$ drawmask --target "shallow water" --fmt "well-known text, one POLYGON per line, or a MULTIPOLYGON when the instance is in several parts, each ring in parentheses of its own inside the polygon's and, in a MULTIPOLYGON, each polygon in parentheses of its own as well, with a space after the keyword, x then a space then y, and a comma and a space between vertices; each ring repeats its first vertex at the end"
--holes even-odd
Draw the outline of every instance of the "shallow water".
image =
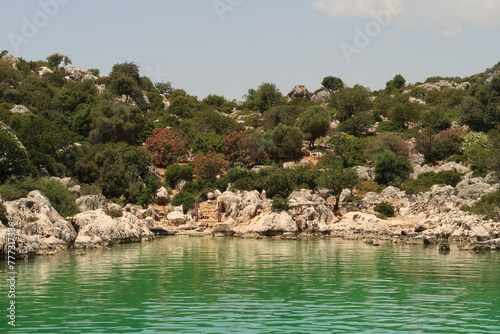
MULTIPOLYGON (((374 246, 334 239, 311 241, 252 240, 232 238, 206 238, 169 237, 142 244, 118 245, 108 250, 82 252, 73 250, 25 262, 17 261, 18 278, 16 289, 17 316, 15 329, 7 325, 7 283, 2 278, 0 332, 17 333, 500 333, 500 253, 474 254, 453 249, 449 254, 439 253, 435 247, 409 246, 374 246)), ((5 278, 6 267, 2 264, 0 270, 5 278)))

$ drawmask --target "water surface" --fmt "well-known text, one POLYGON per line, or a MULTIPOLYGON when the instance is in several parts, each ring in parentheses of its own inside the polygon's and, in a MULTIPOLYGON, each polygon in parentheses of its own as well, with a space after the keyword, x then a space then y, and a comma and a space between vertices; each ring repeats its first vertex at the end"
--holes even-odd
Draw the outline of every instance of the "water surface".
MULTIPOLYGON (((50 257, 40 257, 26 262, 18 261, 17 306, 16 330, 8 326, 6 317, 2 316, 0 328, 9 333, 500 333, 500 253, 474 254, 453 249, 449 254, 438 253, 435 247, 409 246, 385 246, 377 247, 334 239, 307 241, 258 240, 174 237, 167 237, 149 243, 118 245, 109 250, 89 251, 83 256, 73 249, 50 257)), ((2 279, 1 308, 7 308, 7 283, 2 279)), ((0 267, 5 278, 6 266, 0 267)))

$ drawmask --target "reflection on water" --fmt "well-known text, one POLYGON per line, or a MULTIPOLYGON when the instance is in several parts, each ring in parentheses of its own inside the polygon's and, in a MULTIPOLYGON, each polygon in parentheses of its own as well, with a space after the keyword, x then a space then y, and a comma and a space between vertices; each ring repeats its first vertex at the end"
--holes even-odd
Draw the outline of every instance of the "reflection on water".
MULTIPOLYGON (((13 333, 333 333, 500 333, 500 290, 497 285, 500 278, 500 254, 495 253, 480 255, 454 250, 448 254, 439 254, 435 248, 404 246, 373 247, 360 243, 337 240, 293 241, 169 237, 147 243, 116 246, 109 250, 89 251, 83 256, 80 251, 71 251, 18 264, 17 326, 13 333)), ((6 283, 2 281, 1 289, 6 292, 6 283)), ((0 328, 8 328, 5 320, 0 328)))

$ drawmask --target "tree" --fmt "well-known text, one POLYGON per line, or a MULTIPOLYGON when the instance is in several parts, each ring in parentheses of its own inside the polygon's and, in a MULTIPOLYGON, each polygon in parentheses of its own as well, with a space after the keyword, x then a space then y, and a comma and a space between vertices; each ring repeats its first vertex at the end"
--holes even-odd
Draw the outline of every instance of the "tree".
POLYGON ((118 142, 123 141, 131 144, 136 142, 137 137, 141 132, 145 123, 144 117, 138 107, 130 107, 120 103, 104 102, 91 111, 91 115, 92 121, 90 126, 91 130, 89 135, 92 143, 118 142))
POLYGON ((112 76, 112 80, 110 86, 111 91, 121 96, 126 94, 126 101, 127 103, 136 90, 137 84, 131 76, 125 75, 121 73, 118 73, 112 76))
POLYGON ((154 157, 156 165, 164 167, 173 163, 179 158, 187 154, 188 150, 185 142, 175 131, 168 128, 161 129, 155 128, 152 137, 146 138, 145 146, 154 157))
POLYGON ((262 113, 276 105, 283 103, 283 96, 279 90, 274 83, 264 83, 259 86, 257 90, 249 89, 248 93, 245 97, 249 108, 258 110, 262 113))
POLYGON ((140 81, 139 66, 133 62, 126 62, 122 63, 118 63, 114 65, 113 66, 109 76, 113 77, 120 74, 123 75, 131 77, 137 84, 140 84, 140 81))
POLYGON ((393 152, 389 150, 384 150, 383 152, 376 155, 375 160, 375 181, 382 184, 389 185, 398 185, 403 183, 407 179, 409 175, 413 170, 409 161, 406 156, 397 155, 393 152))
POLYGON ((389 93, 395 90, 401 89, 405 87, 406 81, 402 75, 398 74, 391 80, 386 83, 386 87, 385 89, 387 93, 389 93))
POLYGON ((336 117, 340 122, 344 121, 354 115, 368 112, 372 106, 372 102, 370 100, 371 95, 370 91, 366 88, 360 85, 356 85, 351 88, 347 88, 333 94, 332 95, 330 103, 330 107, 337 110, 336 117))
POLYGON ((494 118, 493 116, 485 106, 475 97, 468 96, 464 98, 461 104, 456 107, 456 111, 460 119, 461 123, 469 126, 471 130, 476 131, 481 131, 486 132, 490 130, 495 126, 493 122, 494 118))
POLYGON ((8 178, 12 176, 20 176, 30 172, 30 164, 26 150, 21 145, 13 136, 0 128, 0 182, 4 182, 8 178))
POLYGON ((172 93, 174 89, 173 88, 171 82, 158 82, 160 83, 155 83, 155 87, 159 93, 165 95, 167 98, 172 93))
POLYGON ((403 101, 395 104, 391 109, 389 113, 389 116, 396 125, 402 129, 407 129, 411 123, 417 123, 420 119, 423 107, 419 104, 407 101, 403 101))
POLYGON ((270 134, 271 138, 274 144, 274 149, 272 153, 273 160, 280 161, 299 160, 303 156, 302 149, 302 143, 304 139, 304 135, 298 127, 291 127, 281 124, 280 123, 270 134))
POLYGON ((199 152, 195 159, 194 166, 194 171, 196 176, 204 180, 212 182, 216 180, 216 177, 223 174, 223 172, 229 168, 229 163, 222 154, 209 152, 205 154, 199 152))
POLYGON ((319 180, 319 185, 329 190, 330 194, 335 197, 335 201, 334 210, 338 211, 339 207, 340 197, 344 189, 351 189, 357 186, 359 182, 358 176, 356 171, 352 168, 343 168, 341 162, 340 161, 332 163, 326 170, 321 173, 319 180))
POLYGON ((344 88, 344 84, 342 80, 340 78, 332 76, 328 76, 324 78, 322 82, 322 86, 329 91, 332 92, 340 90, 344 88))
POLYGON ((330 128, 330 123, 327 111, 323 108, 319 106, 315 106, 309 108, 303 113, 299 117, 296 125, 300 128, 309 144, 310 149, 314 149, 316 139, 320 137, 325 136, 330 128))
POLYGON ((48 62, 50 67, 54 69, 56 73, 59 72, 59 67, 62 62, 65 66, 72 63, 71 59, 67 56, 58 53, 54 53, 46 58, 47 62, 48 62))

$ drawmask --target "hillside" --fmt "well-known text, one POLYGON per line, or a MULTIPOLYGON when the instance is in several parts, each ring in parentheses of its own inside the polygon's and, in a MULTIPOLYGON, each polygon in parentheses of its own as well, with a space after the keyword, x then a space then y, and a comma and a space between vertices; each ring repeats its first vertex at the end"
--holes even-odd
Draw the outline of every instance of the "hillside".
MULTIPOLYGON (((71 67, 71 58, 58 54, 51 55, 44 61, 27 61, 4 53, 0 62, 0 198, 10 202, 26 196, 30 191, 41 190, 61 216, 73 216, 81 210, 75 201, 80 196, 101 194, 120 207, 130 204, 146 207, 158 202, 157 191, 163 187, 169 193, 176 189, 170 205, 183 207, 184 215, 193 210, 196 196, 203 189, 264 192, 273 210, 287 209, 290 194, 297 189, 328 189, 333 212, 345 211, 346 205, 362 200, 367 193, 381 193, 388 187, 395 187, 406 196, 423 194, 436 185, 456 186, 465 180, 489 176, 480 183, 488 183, 488 193, 480 192, 459 205, 462 209, 489 219, 500 221, 500 196, 496 175, 500 170, 500 63, 482 73, 466 78, 430 78, 422 83, 408 84, 400 74, 388 81, 386 89, 373 92, 359 85, 346 88, 340 78, 327 76, 314 93, 299 85, 285 95, 269 82, 248 90, 243 101, 228 101, 222 96, 210 95, 201 99, 169 83, 155 83, 139 74, 139 67, 133 63, 117 63, 106 77, 99 70, 71 67), (455 167, 439 173, 441 166, 452 163, 455 167), (67 180, 62 187, 58 180, 67 180)), ((7 223, 8 215, 0 200, 0 218, 7 223)), ((382 219, 391 214, 376 211, 382 219)))

